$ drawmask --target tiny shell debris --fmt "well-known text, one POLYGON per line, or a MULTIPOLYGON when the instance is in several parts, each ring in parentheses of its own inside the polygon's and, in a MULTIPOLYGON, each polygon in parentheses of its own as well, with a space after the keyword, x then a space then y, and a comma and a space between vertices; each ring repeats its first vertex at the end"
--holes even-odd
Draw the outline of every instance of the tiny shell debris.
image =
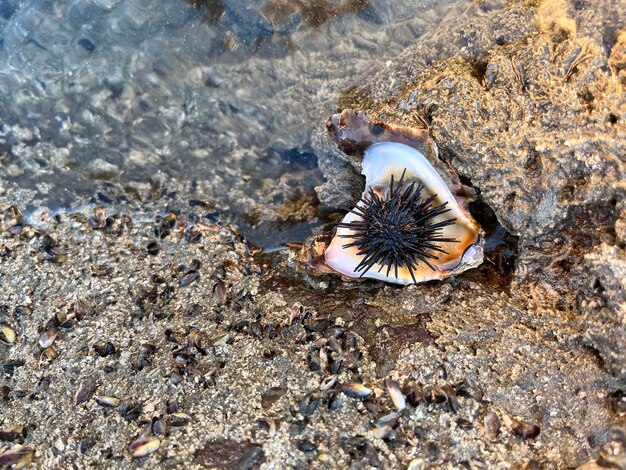
MULTIPOLYGON (((250 16, 268 1, 210 0, 229 9, 218 29, 199 36, 198 19, 174 1, 149 10, 133 1, 28 2, 0 0, 5 43, 12 71, 0 81, 20 88, 1 96, 7 112, 0 129, 0 173, 15 175, 0 179, 0 321, 15 330, 13 345, 0 344, 0 426, 12 442, 0 442, 1 468, 21 466, 35 457, 29 468, 169 467, 182 468, 408 468, 461 468, 573 468, 624 467, 623 425, 624 336, 622 327, 624 236, 623 164, 625 56, 613 54, 616 31, 624 28, 623 0, 506 2, 448 1, 415 1, 373 2, 362 17, 355 15, 310 35, 301 29, 291 45, 277 35, 258 47, 261 57, 225 54, 210 41, 215 33, 242 25, 235 16, 250 16), (323 263, 330 209, 350 199, 359 179, 360 151, 373 143, 402 138, 404 129, 438 139, 440 165, 460 169, 463 181, 481 192, 471 209, 485 229, 486 264, 457 278, 403 288, 375 283, 347 284, 328 271, 310 272, 293 249, 283 249, 291 225, 316 232, 313 260, 323 263), (350 139, 338 150, 326 144, 317 122, 304 129, 298 119, 316 119, 346 85, 360 88, 339 101, 372 114, 372 139, 350 139), (109 181, 89 181, 89 207, 77 212, 57 211, 53 204, 67 176, 81 171, 80 159, 101 153, 120 164, 120 175, 109 181), (536 31, 537 4, 560 4, 577 30, 573 35, 536 31), (283 198, 298 192, 317 199, 314 219, 272 219, 283 198), (262 88, 249 72, 270 71, 270 78, 299 77, 286 95, 270 85, 271 100, 241 88, 239 79, 262 88), (207 67, 227 78, 218 97, 187 80, 207 67), (59 358, 44 368, 38 362, 40 334, 55 326, 60 332, 46 355, 58 348, 59 358), (127 58, 124 37, 110 36, 110 24, 139 34, 127 58), (58 25, 69 39, 62 62, 49 60, 59 45, 54 32, 58 25), (72 49, 85 33, 97 44, 91 59, 72 49), (324 102, 291 107, 305 86, 324 102), (133 211, 134 227, 122 215, 91 210, 100 200, 110 213, 119 207, 133 211), (247 145, 237 146, 238 134, 223 133, 219 123, 238 123, 247 145), (397 61, 377 64, 377 38, 389 56, 402 50, 397 61), (260 245, 277 247, 252 256, 252 233, 263 236, 260 245), (15 216, 14 202, 24 206, 37 230, 15 216), (335 67, 316 59, 338 44, 335 67), (593 58, 571 67, 586 41, 593 58), (212 338, 218 333, 232 335, 225 346, 212 347, 212 338), (178 283, 191 269, 201 274, 185 288, 178 283), (185 204, 189 191, 209 201, 204 205, 185 204), (265 119, 269 103, 282 113, 278 121, 265 119), (327 70, 342 73, 346 83, 328 82, 327 70), (492 410, 494 438, 482 428, 492 410), (404 406, 389 378, 398 382, 407 402, 404 406), (151 171, 170 161, 176 166, 172 172, 151 171), (183 54, 154 53, 168 44, 183 54), (309 175, 321 171, 309 196, 309 175), (310 159, 313 172, 301 170, 301 159, 310 159), (45 233, 52 238, 44 254, 40 248, 45 233), (256 171, 272 171, 259 186, 256 171), (55 82, 74 70, 67 87, 55 82), (229 223, 249 228, 241 237, 229 223), (155 223, 153 214, 176 210, 155 223), (301 65, 324 71, 313 77, 301 65), (94 381, 75 398, 82 381, 94 381), (200 169, 193 183, 182 176, 200 169), (348 69, 337 60, 350 53, 348 69), (80 89, 93 98, 82 104, 80 89), (532 424, 514 424, 507 415, 532 424), (111 69, 98 75, 97 64, 111 69), (406 17, 414 6, 418 19, 406 17)), ((318 1, 280 0, 310 6, 318 1)), ((418 138, 403 141, 420 149, 418 138)))

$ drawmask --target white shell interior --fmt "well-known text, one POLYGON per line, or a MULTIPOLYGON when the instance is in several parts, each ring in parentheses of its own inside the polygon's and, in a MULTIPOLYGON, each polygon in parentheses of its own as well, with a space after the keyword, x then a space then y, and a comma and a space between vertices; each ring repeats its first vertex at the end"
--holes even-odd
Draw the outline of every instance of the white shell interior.
MULTIPOLYGON (((410 146, 398 143, 385 142, 372 145, 366 150, 362 164, 362 173, 366 179, 366 193, 370 187, 383 192, 387 190, 391 175, 397 183, 406 168, 404 182, 421 181, 425 187, 425 196, 436 194, 436 198, 433 204, 437 205, 446 202, 450 211, 433 220, 435 221, 456 218, 455 224, 444 228, 440 234, 444 237, 454 238, 457 242, 441 243, 441 248, 447 251, 448 255, 441 255, 439 260, 433 261, 435 271, 422 263, 413 271, 417 282, 423 282, 435 279, 441 279, 480 265, 483 259, 482 248, 479 243, 478 228, 477 224, 458 202, 448 186, 423 154, 410 146)), ((325 254, 327 264, 333 269, 349 277, 361 277, 355 270, 362 256, 357 255, 357 247, 343 248, 352 239, 339 237, 352 234, 349 228, 338 227, 337 232, 325 254)), ((407 267, 399 270, 397 279, 393 271, 387 276, 385 266, 379 271, 380 265, 375 265, 362 276, 363 277, 401 284, 412 284, 413 280, 407 267)), ((357 220, 359 216, 349 212, 341 222, 348 223, 357 220)))

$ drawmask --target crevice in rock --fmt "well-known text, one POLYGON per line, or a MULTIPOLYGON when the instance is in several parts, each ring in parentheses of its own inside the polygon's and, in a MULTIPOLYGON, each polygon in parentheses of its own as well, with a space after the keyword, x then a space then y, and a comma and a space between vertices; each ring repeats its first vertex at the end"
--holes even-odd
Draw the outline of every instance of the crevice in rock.
POLYGON ((516 260, 518 256, 518 251, 519 238, 506 230, 499 221, 495 212, 485 201, 480 193, 480 189, 473 185, 471 180, 466 175, 459 175, 460 181, 465 185, 474 189, 477 194, 477 198, 468 205, 470 213, 483 229, 485 233, 485 244, 484 248, 486 263, 492 267, 502 279, 504 285, 508 286, 511 282, 516 260))

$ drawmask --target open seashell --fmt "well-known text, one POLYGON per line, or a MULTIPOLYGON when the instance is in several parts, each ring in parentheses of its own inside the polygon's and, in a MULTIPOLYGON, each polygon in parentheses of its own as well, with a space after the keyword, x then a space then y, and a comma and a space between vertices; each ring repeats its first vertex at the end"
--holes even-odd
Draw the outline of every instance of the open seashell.
POLYGON ((346 276, 356 278, 370 278, 404 285, 446 278, 482 264, 483 254, 478 225, 464 208, 462 197, 454 195, 450 188, 424 155, 414 148, 404 144, 392 142, 381 142, 369 146, 365 151, 361 170, 366 180, 366 187, 361 199, 337 227, 336 233, 325 253, 326 263, 334 270, 346 276))

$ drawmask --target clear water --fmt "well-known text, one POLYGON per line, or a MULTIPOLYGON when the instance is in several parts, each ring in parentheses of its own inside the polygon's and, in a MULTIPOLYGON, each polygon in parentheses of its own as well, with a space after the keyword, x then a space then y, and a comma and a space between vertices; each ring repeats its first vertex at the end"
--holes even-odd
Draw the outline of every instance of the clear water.
POLYGON ((90 204, 132 211, 182 210, 188 204, 202 205, 208 212, 237 223, 244 232, 262 244, 302 239, 320 224, 315 209, 315 187, 324 182, 316 163, 321 149, 315 137, 324 132, 325 118, 336 111, 340 93, 360 83, 455 12, 471 0, 394 0, 348 1, 314 0, 196 0, 195 5, 181 0, 0 0, 0 198, 20 205, 23 210, 73 210, 90 204))

